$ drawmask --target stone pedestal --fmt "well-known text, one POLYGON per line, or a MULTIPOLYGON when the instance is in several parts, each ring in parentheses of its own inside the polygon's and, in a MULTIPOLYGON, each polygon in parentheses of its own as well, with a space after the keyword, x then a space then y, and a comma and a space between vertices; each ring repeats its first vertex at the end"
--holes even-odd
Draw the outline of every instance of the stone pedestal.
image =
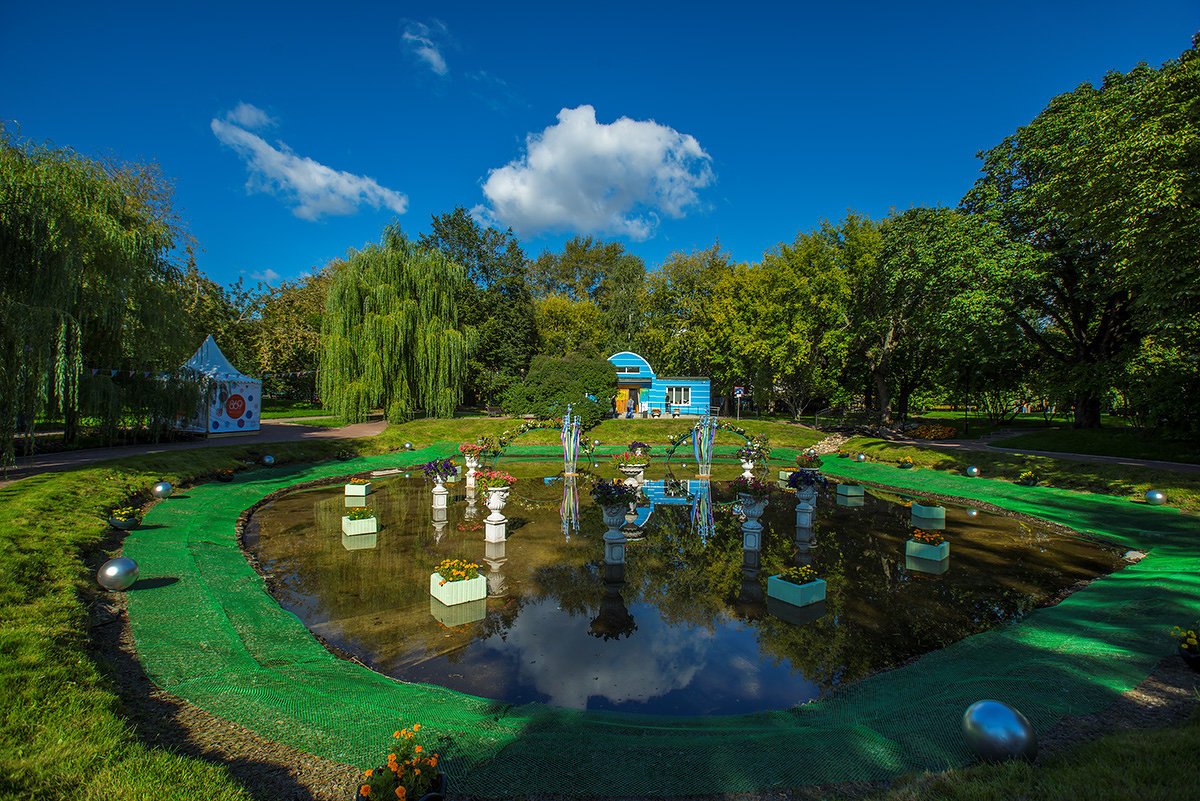
POLYGON ((507 560, 506 555, 506 542, 502 540, 497 542, 485 541, 484 561, 489 565, 486 577, 489 597, 500 597, 507 593, 506 580, 502 569, 507 560))
POLYGON ((446 509, 449 492, 443 485, 443 480, 438 478, 432 492, 434 509, 446 509))
POLYGON ((509 491, 509 487, 499 487, 488 490, 487 506, 491 513, 485 520, 485 542, 503 542, 506 538, 506 530, 507 518, 500 513, 506 504, 509 491))

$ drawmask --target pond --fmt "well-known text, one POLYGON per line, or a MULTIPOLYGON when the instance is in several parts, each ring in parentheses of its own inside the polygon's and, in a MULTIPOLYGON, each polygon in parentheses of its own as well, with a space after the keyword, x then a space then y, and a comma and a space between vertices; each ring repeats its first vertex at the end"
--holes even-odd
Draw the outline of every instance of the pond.
POLYGON ((904 497, 868 489, 860 501, 837 496, 831 487, 819 494, 812 528, 796 526, 796 496, 775 489, 764 514, 760 548, 746 548, 736 497, 726 483, 649 476, 624 528, 629 536, 624 566, 604 564, 603 520, 581 480, 578 486, 552 475, 555 463, 524 464, 506 507, 507 540, 484 542, 485 496, 460 483, 450 484, 449 509, 434 515, 430 485, 420 478, 375 479, 376 491, 365 500, 380 520, 378 534, 347 536, 340 531, 347 504, 342 485, 292 492, 256 510, 247 528, 244 545, 256 556, 278 601, 329 645, 396 679, 430 683, 513 704, 539 702, 570 708, 675 715, 735 714, 802 704, 978 632, 1017 621, 1036 607, 1054 602, 1079 583, 1120 567, 1117 551, 1029 521, 947 506, 943 533, 952 545, 949 561, 934 564, 905 557, 905 542, 920 523, 904 497), (429 595, 429 572, 445 557, 477 561, 489 582, 487 600, 446 607, 429 595), (811 564, 827 582, 827 601, 802 608, 779 603, 765 594, 767 577, 796 564, 811 564))

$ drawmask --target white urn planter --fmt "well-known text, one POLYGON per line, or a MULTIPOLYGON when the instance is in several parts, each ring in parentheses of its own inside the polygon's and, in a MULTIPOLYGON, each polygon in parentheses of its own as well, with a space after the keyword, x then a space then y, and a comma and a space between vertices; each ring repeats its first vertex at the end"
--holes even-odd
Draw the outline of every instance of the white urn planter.
POLYGON ((745 493, 738 493, 742 514, 747 518, 742 525, 743 535, 743 549, 759 550, 761 546, 763 527, 759 519, 765 510, 769 499, 765 496, 761 497, 745 493))
POLYGON ((467 470, 465 478, 469 485, 473 485, 476 477, 477 469, 480 464, 480 459, 478 456, 464 455, 464 460, 467 470))
POLYGON ((506 529, 507 519, 502 513, 508 498, 510 487, 489 487, 486 505, 491 512, 485 520, 485 540, 489 542, 496 542, 503 541, 506 537, 506 529))
POLYGON ((742 477, 749 478, 753 478, 753 472, 756 462, 753 460, 742 459, 741 461, 741 465, 743 469, 742 477))
POLYGON ((364 484, 346 483, 344 490, 344 495, 351 497, 365 497, 373 492, 373 485, 369 482, 364 484))
POLYGON ((623 464, 618 466, 618 470, 626 477, 628 483, 639 485, 644 482, 644 478, 645 464, 623 464))
POLYGON ((347 516, 342 516, 342 532, 347 535, 373 534, 378 532, 378 519, 374 516, 361 519, 352 519, 347 516))
POLYGON ((430 575, 430 594, 444 605, 449 606, 483 599, 487 598, 487 582, 483 575, 470 579, 456 581, 448 581, 443 584, 441 575, 435 571, 430 575))

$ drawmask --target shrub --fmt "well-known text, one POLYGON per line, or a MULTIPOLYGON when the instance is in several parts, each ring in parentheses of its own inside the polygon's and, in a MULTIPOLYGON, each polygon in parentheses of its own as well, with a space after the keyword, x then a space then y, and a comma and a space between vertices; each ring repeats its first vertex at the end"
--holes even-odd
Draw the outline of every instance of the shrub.
POLYGON ((596 426, 611 409, 611 401, 616 391, 616 373, 612 364, 602 358, 589 358, 573 354, 563 357, 539 356, 534 359, 524 380, 510 388, 505 394, 502 405, 506 413, 517 415, 531 414, 543 417, 563 417, 568 404, 572 405, 573 412, 579 416, 584 429, 596 426))

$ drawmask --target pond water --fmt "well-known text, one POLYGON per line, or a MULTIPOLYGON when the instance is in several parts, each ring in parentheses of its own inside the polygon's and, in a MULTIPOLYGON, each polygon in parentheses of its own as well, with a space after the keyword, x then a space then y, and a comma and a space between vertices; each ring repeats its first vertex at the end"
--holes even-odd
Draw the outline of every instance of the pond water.
POLYGON ((1117 551, 1022 520, 947 506, 943 533, 951 544, 951 558, 939 564, 905 557, 905 542, 919 523, 902 497, 868 490, 858 506, 828 489, 819 494, 812 529, 796 526, 796 496, 776 489, 763 516, 760 548, 747 548, 738 507, 728 483, 649 477, 625 528, 630 537, 623 566, 605 564, 601 510, 588 497, 587 484, 544 478, 555 466, 524 464, 503 513, 508 518, 506 542, 484 543, 485 494, 452 483, 445 517, 432 511, 431 485, 418 478, 375 479, 376 491, 365 500, 379 518, 379 533, 346 537, 340 529, 347 502, 341 485, 293 492, 257 510, 246 531, 246 548, 257 556, 279 602, 330 645, 399 680, 426 682, 514 704, 537 701, 564 707, 675 715, 732 714, 793 706, 986 629, 1014 622, 1078 583, 1119 567, 1117 551), (446 608, 429 595, 429 572, 445 557, 477 561, 488 580, 488 599, 446 608), (766 579, 789 565, 811 564, 828 583, 825 603, 797 608, 765 596, 766 579))

